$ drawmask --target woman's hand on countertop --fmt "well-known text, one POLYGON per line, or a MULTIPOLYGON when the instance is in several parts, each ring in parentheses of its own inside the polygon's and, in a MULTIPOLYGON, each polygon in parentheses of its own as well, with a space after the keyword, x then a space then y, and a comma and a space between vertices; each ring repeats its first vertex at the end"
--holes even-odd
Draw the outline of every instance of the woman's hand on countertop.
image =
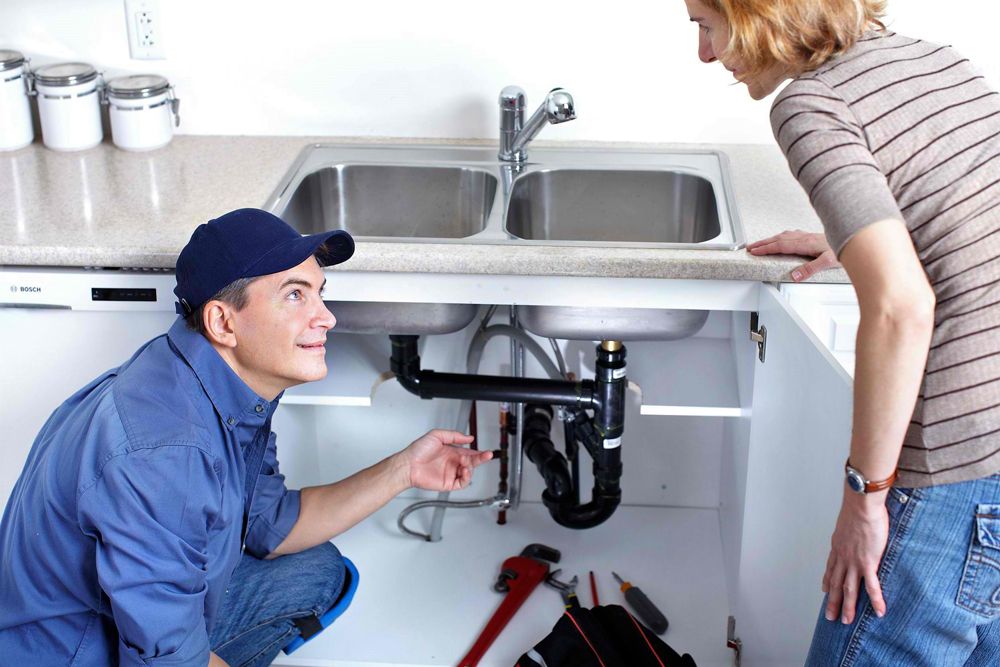
POLYGON ((799 282, 806 280, 820 271, 841 266, 823 233, 810 233, 799 230, 783 231, 777 235, 751 243, 746 246, 747 251, 754 255, 784 254, 810 257, 815 258, 791 272, 794 281, 799 282))

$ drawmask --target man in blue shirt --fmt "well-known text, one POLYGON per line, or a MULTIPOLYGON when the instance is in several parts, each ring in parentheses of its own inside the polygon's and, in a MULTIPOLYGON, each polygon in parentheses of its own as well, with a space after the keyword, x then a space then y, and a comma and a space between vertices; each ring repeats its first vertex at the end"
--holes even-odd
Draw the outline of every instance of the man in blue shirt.
POLYGON ((285 388, 326 377, 325 342, 335 319, 323 302, 324 266, 344 261, 353 254, 353 239, 342 230, 303 237, 271 213, 243 208, 198 227, 177 261, 178 319, 166 334, 146 343, 124 365, 103 374, 65 401, 51 416, 38 435, 0 522, 0 660, 6 665, 265 665, 306 626, 334 604, 343 581, 343 563, 329 539, 359 522, 407 487, 450 491, 468 486, 473 469, 491 456, 463 448, 472 438, 452 431, 433 430, 393 456, 338 483, 288 491, 279 470, 271 418, 285 388))

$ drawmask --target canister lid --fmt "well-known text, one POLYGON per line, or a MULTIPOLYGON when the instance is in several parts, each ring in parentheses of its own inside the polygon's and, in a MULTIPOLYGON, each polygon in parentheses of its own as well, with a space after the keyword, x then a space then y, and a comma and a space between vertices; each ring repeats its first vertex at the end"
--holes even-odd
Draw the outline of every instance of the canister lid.
POLYGON ((0 49, 0 71, 4 71, 16 68, 24 64, 25 58, 22 53, 14 50, 10 50, 0 49))
POLYGON ((107 84, 107 93, 112 96, 130 99, 152 97, 166 92, 169 88, 169 82, 162 76, 150 74, 139 74, 119 77, 110 80, 107 84))
POLYGON ((88 82, 97 78, 98 74, 94 67, 86 63, 77 62, 47 65, 34 70, 33 75, 38 84, 53 86, 70 86, 88 82))

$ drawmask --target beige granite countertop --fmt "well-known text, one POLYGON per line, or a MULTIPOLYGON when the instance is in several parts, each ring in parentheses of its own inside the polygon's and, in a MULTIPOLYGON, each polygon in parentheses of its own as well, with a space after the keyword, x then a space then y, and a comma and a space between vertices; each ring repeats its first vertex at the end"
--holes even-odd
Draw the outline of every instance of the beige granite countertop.
MULTIPOLYGON (((94 149, 73 153, 59 153, 46 149, 38 142, 22 150, 0 154, 0 266, 137 267, 173 268, 177 255, 197 225, 234 208, 263 205, 305 145, 312 143, 443 143, 437 140, 306 137, 178 136, 165 148, 144 154, 118 150, 107 141, 94 149)), ((785 281, 802 260, 788 257, 754 257, 745 251, 528 246, 518 247, 492 245, 358 242, 354 258, 337 268, 355 271, 587 276, 785 281)), ((729 156, 735 198, 747 243, 794 228, 820 232, 821 226, 776 146, 736 145, 683 145, 721 150, 729 156)), ((679 146, 655 144, 560 143, 540 141, 538 145, 648 148, 668 150, 679 146)), ((821 273, 813 282, 848 282, 843 269, 821 273)), ((480 141, 458 143, 489 145, 480 141)))

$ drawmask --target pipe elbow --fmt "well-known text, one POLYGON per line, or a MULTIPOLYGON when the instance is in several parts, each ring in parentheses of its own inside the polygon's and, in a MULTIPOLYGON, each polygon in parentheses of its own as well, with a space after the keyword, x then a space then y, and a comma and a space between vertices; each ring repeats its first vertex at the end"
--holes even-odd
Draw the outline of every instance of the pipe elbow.
POLYGON ((415 375, 396 373, 396 381, 405 389, 411 393, 420 396, 421 384, 419 374, 415 375))
POLYGON ((390 335, 392 350, 390 360, 390 368, 396 378, 398 383, 408 391, 420 396, 421 380, 420 360, 418 352, 418 337, 406 335, 390 335))
POLYGON ((620 503, 621 493, 604 493, 596 496, 588 503, 584 505, 573 505, 571 500, 559 500, 546 491, 542 497, 543 502, 556 522, 565 527, 575 529, 588 529, 601 524, 612 516, 620 503))

